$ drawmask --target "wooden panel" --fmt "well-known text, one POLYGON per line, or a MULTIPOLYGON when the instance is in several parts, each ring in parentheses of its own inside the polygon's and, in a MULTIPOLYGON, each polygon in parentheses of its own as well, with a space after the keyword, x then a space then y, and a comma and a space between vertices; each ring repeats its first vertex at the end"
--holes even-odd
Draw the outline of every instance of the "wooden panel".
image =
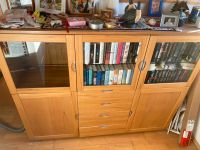
POLYGON ((139 101, 135 114, 133 122, 131 126, 131 129, 135 130, 138 129, 149 129, 153 128, 162 129, 164 128, 165 124, 168 120, 171 113, 174 109, 179 98, 181 94, 181 91, 177 92, 178 91, 165 91, 167 92, 160 91, 160 93, 158 88, 157 91, 154 92, 152 89, 151 92, 142 92, 140 93, 138 101, 139 101))
POLYGON ((125 126, 122 124, 110 125, 102 124, 102 125, 91 127, 84 127, 80 128, 80 136, 83 137, 90 136, 105 135, 112 134, 121 133, 125 133, 126 131, 125 126))
POLYGON ((118 91, 110 92, 94 91, 96 92, 79 92, 78 102, 79 104, 79 111, 83 113, 84 112, 100 110, 106 110, 121 111, 125 111, 130 110, 134 93, 135 92, 127 92, 121 91, 123 92, 118 91), (91 108, 95 108, 93 110, 89 109, 91 108))
POLYGON ((42 136, 49 136, 64 135, 67 137, 77 136, 77 123, 75 119, 75 107, 73 103, 73 98, 71 94, 72 93, 53 93, 51 94, 21 94, 19 95, 23 106, 24 108, 25 115, 29 123, 31 129, 33 133, 33 136, 37 137, 37 136, 41 137, 42 136))
POLYGON ((124 126, 127 122, 129 114, 129 111, 122 112, 110 111, 100 111, 98 112, 82 113, 81 111, 79 114, 79 119, 80 117, 79 123, 80 127, 95 126, 102 124, 112 125, 113 124, 124 124, 124 126))

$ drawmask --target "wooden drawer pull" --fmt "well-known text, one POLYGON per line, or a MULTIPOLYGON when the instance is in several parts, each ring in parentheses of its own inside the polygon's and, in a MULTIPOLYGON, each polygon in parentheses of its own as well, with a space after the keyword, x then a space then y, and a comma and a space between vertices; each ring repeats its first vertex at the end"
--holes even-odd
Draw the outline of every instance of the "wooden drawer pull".
POLYGON ((101 103, 101 106, 108 106, 112 104, 113 103, 107 102, 103 102, 105 103, 101 103))
POLYGON ((100 125, 99 127, 104 129, 109 127, 109 125, 100 125))
POLYGON ((110 117, 110 115, 106 113, 103 113, 98 116, 100 117, 105 117, 103 118, 107 117, 110 117))

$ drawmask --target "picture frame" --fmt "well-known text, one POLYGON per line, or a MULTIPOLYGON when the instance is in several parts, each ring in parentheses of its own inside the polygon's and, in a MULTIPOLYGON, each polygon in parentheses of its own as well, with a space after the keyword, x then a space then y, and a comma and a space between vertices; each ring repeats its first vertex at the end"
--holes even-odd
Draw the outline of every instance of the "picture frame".
POLYGON ((94 12, 95 4, 94 0, 69 0, 70 14, 75 15, 81 16, 85 16, 92 15, 94 12))
POLYGON ((56 14, 65 13, 66 11, 66 5, 67 1, 65 0, 34 0, 35 6, 35 10, 40 11, 41 11, 52 14, 56 14))
POLYGON ((32 8, 33 11, 34 9, 34 0, 6 0, 7 5, 8 9, 21 8, 32 8))
POLYGON ((148 15, 148 16, 153 17, 161 17, 162 13, 163 5, 163 1, 165 0, 149 0, 148 15))
POLYGON ((170 28, 174 28, 178 27, 179 20, 179 16, 173 15, 167 15, 163 14, 161 18, 160 28, 161 27, 170 28))

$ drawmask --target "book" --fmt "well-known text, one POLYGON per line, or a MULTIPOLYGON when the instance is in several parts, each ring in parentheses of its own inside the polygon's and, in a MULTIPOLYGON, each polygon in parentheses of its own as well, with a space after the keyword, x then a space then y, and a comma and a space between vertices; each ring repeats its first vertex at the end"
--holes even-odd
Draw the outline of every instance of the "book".
POLYGON ((96 81, 96 85, 101 85, 101 79, 102 75, 100 66, 98 65, 96 66, 97 70, 97 74, 96 81))
POLYGON ((84 64, 89 64, 90 62, 90 42, 85 42, 84 45, 84 57, 85 55, 84 60, 84 64))
POLYGON ((126 80, 127 72, 125 64, 121 65, 123 66, 123 71, 122 80, 122 84, 126 84, 126 80))
POLYGON ((120 64, 121 62, 121 60, 120 62, 123 50, 124 43, 122 42, 121 41, 118 45, 118 50, 117 55, 116 64, 120 64))
POLYGON ((100 43, 96 43, 96 54, 95 52, 96 56, 95 54, 95 60, 94 64, 99 64, 100 56, 100 43))
POLYGON ((87 66, 86 68, 86 84, 88 87, 89 83, 89 70, 87 66))
POLYGON ((118 81, 118 68, 115 64, 114 69, 114 75, 113 84, 116 85, 118 81))
POLYGON ((156 58, 158 57, 159 53, 162 43, 157 43, 154 50, 153 56, 151 62, 152 63, 156 63, 156 58))
POLYGON ((93 85, 93 71, 92 66, 90 66, 88 67, 89 71, 89 85, 93 85))
POLYGON ((114 69, 113 65, 110 65, 110 69, 109 80, 109 85, 112 85, 114 80, 114 69))
POLYGON ((100 65, 101 71, 101 76, 102 74, 101 81, 101 85, 104 85, 105 81, 105 70, 106 72, 105 67, 104 65, 100 65))
POLYGON ((114 48, 113 59, 113 63, 111 64, 116 64, 117 59, 118 47, 118 43, 116 42, 114 42, 114 48))
POLYGON ((109 64, 110 63, 110 59, 111 47, 111 43, 106 43, 106 47, 105 45, 106 49, 105 54, 105 64, 109 64))
POLYGON ((128 84, 129 84, 129 83, 131 79, 132 70, 129 64, 124 65, 126 66, 127 74, 126 78, 126 82, 124 83, 128 84))
POLYGON ((134 48, 135 46, 134 50, 135 49, 133 58, 134 58, 132 61, 132 63, 136 63, 137 61, 137 60, 141 46, 141 43, 135 43, 134 46, 135 44, 134 48))
POLYGON ((86 26, 84 25, 86 25, 86 21, 84 17, 69 17, 68 19, 67 17, 67 22, 70 27, 86 26))
POLYGON ((123 73, 123 69, 122 65, 118 65, 117 67, 118 71, 118 76, 117 83, 118 85, 122 84, 122 79, 123 73))
POLYGON ((88 64, 93 64, 94 60, 94 43, 91 43, 90 46, 90 63, 88 64))
POLYGON ((126 42, 123 54, 123 58, 122 63, 126 63, 129 51, 130 43, 131 42, 126 42))
POLYGON ((163 42, 160 47, 160 49, 156 58, 155 62, 158 63, 160 62, 161 57, 164 50, 164 47, 165 43, 163 42))
POLYGON ((93 75, 93 85, 96 85, 97 77, 97 69, 95 65, 92 65, 93 75))
POLYGON ((84 83, 85 87, 87 84, 86 79, 87 81, 87 74, 86 69, 87 71, 86 66, 84 66, 84 83))
POLYGON ((117 43, 113 42, 112 41, 111 46, 110 57, 109 64, 113 64, 114 54, 115 48, 115 44, 117 43))
POLYGON ((94 43, 94 50, 93 48, 94 52, 93 63, 94 64, 96 64, 96 43, 94 43))
POLYGON ((104 42, 100 42, 100 49, 99 60, 99 64, 103 64, 104 62, 104 42))
POLYGON ((109 81, 110 73, 110 69, 108 65, 104 65, 105 71, 105 76, 104 85, 109 85, 109 81))

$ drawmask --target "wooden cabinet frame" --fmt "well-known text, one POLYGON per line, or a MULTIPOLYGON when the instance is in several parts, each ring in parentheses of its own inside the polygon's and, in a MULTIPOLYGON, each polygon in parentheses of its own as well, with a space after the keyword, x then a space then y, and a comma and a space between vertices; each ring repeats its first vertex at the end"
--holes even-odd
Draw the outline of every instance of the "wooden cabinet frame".
POLYGON ((139 68, 143 59, 145 55, 146 50, 149 38, 149 36, 134 36, 114 35, 97 35, 99 36, 93 35, 78 35, 76 36, 75 37, 76 44, 75 47, 76 51, 76 55, 77 73, 77 87, 79 91, 96 90, 103 90, 101 91, 108 90, 135 90, 137 86, 137 82, 139 78, 140 72, 139 68), (85 42, 141 42, 141 46, 134 72, 133 80, 131 85, 123 85, 99 86, 83 86, 83 43, 85 42))
POLYGON ((41 92, 39 93, 46 92, 59 92, 72 91, 76 91, 76 79, 75 60, 74 41, 74 36, 70 35, 67 36, 63 35, 34 35, 18 34, 14 35, 14 36, 10 34, 1 34, 0 39, 0 41, 17 41, 36 42, 49 42, 54 43, 58 42, 62 43, 66 43, 68 59, 69 78, 70 82, 70 87, 61 87, 55 88, 57 87, 45 88, 16 88, 13 80, 8 67, 5 60, 4 56, 1 49, 0 50, 0 57, 1 61, 0 64, 2 67, 2 71, 6 80, 8 86, 11 93, 12 94, 21 93, 32 93, 41 92))

